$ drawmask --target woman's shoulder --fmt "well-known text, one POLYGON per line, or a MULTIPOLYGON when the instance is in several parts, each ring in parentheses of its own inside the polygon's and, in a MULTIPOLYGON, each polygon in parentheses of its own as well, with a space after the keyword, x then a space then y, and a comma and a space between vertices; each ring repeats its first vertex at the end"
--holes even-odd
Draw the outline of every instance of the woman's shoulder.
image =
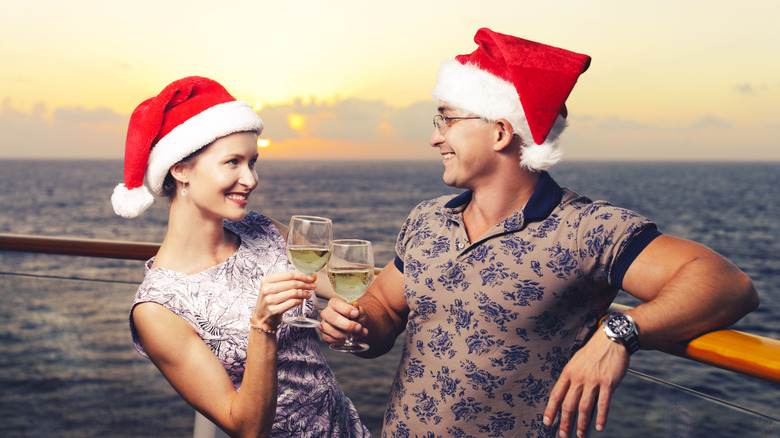
POLYGON ((281 253, 286 253, 286 247, 285 238, 281 233, 274 221, 265 216, 255 212, 249 212, 241 221, 225 221, 225 228, 239 236, 241 240, 241 246, 253 253, 261 252, 267 255, 281 253))
POLYGON ((150 301, 162 304, 170 301, 171 296, 175 294, 173 286, 181 285, 185 276, 175 271, 163 268, 151 268, 153 259, 148 261, 145 270, 144 279, 137 290, 135 298, 135 303, 150 301))
POLYGON ((244 218, 239 221, 226 221, 238 224, 243 224, 251 226, 266 226, 272 223, 271 219, 257 212, 253 211, 248 211, 244 218))
POLYGON ((274 225, 272 220, 265 216, 256 212, 251 211, 246 214, 244 218, 239 221, 225 220, 224 225, 228 230, 232 231, 242 237, 255 237, 259 235, 278 234, 278 231, 274 225))

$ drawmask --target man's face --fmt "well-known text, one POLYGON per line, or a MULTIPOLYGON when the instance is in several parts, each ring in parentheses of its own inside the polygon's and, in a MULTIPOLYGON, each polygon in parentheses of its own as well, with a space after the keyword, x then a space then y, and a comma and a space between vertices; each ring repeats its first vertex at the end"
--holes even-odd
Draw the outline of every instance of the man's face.
POLYGON ((435 127, 429 141, 432 147, 438 148, 443 158, 444 172, 443 179, 446 184, 455 187, 473 190, 483 179, 490 175, 492 159, 491 141, 493 132, 491 123, 479 118, 456 119, 459 117, 475 117, 462 110, 440 103, 438 114, 445 117, 438 119, 439 125, 435 127))

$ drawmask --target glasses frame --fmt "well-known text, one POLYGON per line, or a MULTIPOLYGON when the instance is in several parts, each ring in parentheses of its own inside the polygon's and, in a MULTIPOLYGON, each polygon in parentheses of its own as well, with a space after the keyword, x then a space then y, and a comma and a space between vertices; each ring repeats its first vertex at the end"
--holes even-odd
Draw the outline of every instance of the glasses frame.
POLYGON ((449 122, 453 120, 480 119, 483 119, 483 117, 474 116, 454 117, 447 116, 440 114, 436 114, 433 118, 433 124, 435 127, 443 135, 448 129, 450 127, 449 122))

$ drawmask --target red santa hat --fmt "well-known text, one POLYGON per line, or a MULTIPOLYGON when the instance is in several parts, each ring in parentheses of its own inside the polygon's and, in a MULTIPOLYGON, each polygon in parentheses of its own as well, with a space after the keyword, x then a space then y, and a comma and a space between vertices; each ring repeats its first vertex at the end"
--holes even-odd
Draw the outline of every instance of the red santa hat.
POLYGON ((490 120, 507 119, 524 142, 520 164, 532 170, 545 170, 557 163, 562 156, 558 148, 558 137, 565 128, 566 107, 565 102, 580 75, 586 71, 592 59, 588 56, 481 28, 473 38, 479 47, 473 52, 444 62, 439 72, 438 81, 432 93, 434 98, 475 115, 490 120))
POLYGON ((236 100, 224 87, 215 81, 204 77, 193 76, 178 80, 168 85, 156 96, 141 103, 131 115, 126 142, 124 168, 124 181, 115 188, 111 201, 116 214, 128 218, 137 217, 155 201, 152 195, 163 196, 162 186, 170 167, 196 151, 220 138, 233 133, 248 131, 262 132, 263 122, 248 103, 236 100))

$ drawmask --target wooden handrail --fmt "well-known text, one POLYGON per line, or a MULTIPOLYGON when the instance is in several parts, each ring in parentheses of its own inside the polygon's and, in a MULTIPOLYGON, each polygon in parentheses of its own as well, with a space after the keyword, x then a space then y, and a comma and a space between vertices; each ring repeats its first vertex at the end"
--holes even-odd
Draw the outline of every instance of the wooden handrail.
POLYGON ((39 236, 6 234, 0 233, 0 250, 26 252, 69 255, 139 260, 147 260, 156 254, 160 245, 155 243, 104 240, 58 237, 43 237, 39 236))
MULTIPOLYGON (((687 342, 679 342, 661 350, 666 353, 680 357, 776 383, 780 383, 780 340, 728 329, 724 329, 703 334, 687 342)), ((613 303, 610 307, 610 311, 625 311, 631 307, 613 303)))
MULTIPOLYGON (((733 330, 719 330, 704 334, 692 340, 675 344, 662 351, 681 357, 780 384, 780 341, 774 339, 733 330)), ((12 251, 140 260, 146 260, 155 255, 159 247, 158 243, 117 241, 89 239, 6 234, 0 233, 0 251, 12 251)), ((625 311, 627 306, 612 304, 610 311, 625 311)))

